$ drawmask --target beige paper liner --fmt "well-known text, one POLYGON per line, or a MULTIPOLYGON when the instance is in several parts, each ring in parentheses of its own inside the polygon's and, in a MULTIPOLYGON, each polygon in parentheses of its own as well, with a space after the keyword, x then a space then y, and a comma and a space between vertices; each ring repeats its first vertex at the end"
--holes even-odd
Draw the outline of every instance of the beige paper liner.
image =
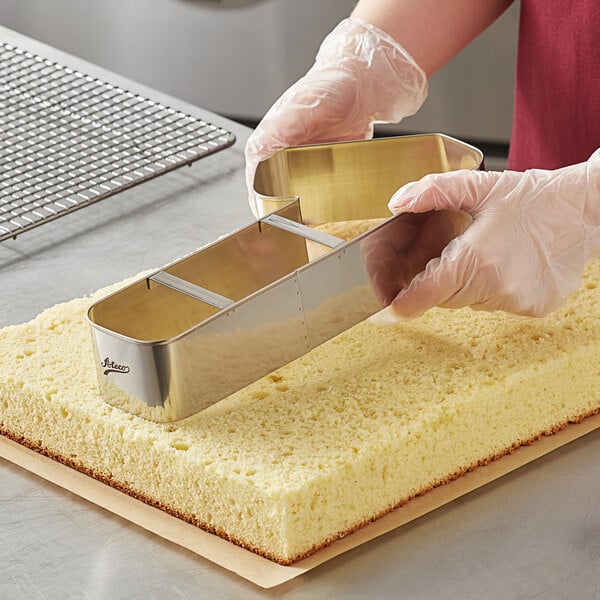
POLYGON ((529 445, 520 447, 516 451, 468 473, 413 500, 366 526, 308 557, 290 566, 279 565, 144 503, 84 474, 25 447, 0 435, 0 456, 33 473, 139 526, 195 553, 263 588, 271 588, 290 580, 345 552, 401 526, 442 506, 600 427, 600 413, 551 435, 543 437, 529 445))

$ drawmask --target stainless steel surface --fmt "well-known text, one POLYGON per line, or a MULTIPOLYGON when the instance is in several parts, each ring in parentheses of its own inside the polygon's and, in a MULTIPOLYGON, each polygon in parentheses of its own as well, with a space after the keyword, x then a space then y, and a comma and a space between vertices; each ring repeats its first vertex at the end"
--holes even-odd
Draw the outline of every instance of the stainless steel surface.
MULTIPOLYGON (((220 309, 171 287, 147 284, 150 280, 141 280, 93 305, 88 314, 93 329, 101 387, 107 401, 144 417, 159 421, 177 420, 195 413, 272 370, 306 351, 305 333, 295 270, 308 262, 306 244, 302 238, 276 227, 262 223, 254 223, 161 270, 164 272, 233 300, 233 304, 220 309), (285 338, 276 335, 278 324, 286 324, 285 338), (110 364, 119 368, 105 368, 110 364)), ((281 209, 282 215, 300 220, 298 203, 281 209)))
POLYGON ((235 142, 235 137, 224 129, 112 84, 48 59, 0 40, 0 241, 8 239, 138 184, 228 147, 235 142))
POLYGON ((226 308, 234 303, 231 299, 215 293, 190 282, 184 280, 172 274, 160 271, 147 279, 147 285, 150 286, 150 281, 164 285, 172 289, 188 295, 195 299, 220 309, 226 308))
POLYGON ((339 238, 318 230, 310 228, 302 223, 298 223, 282 217, 276 213, 272 213, 262 218, 261 222, 270 224, 305 238, 318 244, 332 248, 336 248, 344 244, 344 241, 339 238))
POLYGON ((427 135, 289 148, 261 164, 256 175, 255 190, 260 190, 259 207, 273 207, 277 211, 197 252, 93 304, 88 313, 96 351, 96 365, 104 400, 132 413, 156 421, 176 421, 195 414, 298 357, 380 310, 389 293, 377 287, 382 253, 372 251, 379 241, 403 238, 402 224, 413 215, 390 217, 348 243, 300 223, 388 217, 387 202, 393 191, 401 184, 431 172, 480 167, 484 157, 478 149, 442 135, 427 135), (330 248, 314 254, 310 241, 330 248), (301 197, 290 202, 291 193, 301 197))
POLYGON ((290 227, 291 223, 300 221, 299 204, 296 200, 268 218, 255 223, 99 301, 90 308, 88 316, 93 330, 99 379, 104 396, 108 402, 152 420, 171 421, 190 416, 290 361, 378 310, 380 306, 369 284, 369 275, 361 259, 364 252, 361 238, 349 243, 304 227, 290 227), (311 262, 305 234, 341 248, 311 262), (232 298, 231 303, 207 302, 207 287, 221 299, 232 298))
MULTIPOLYGON (((360 600, 370 598, 381 600, 523 600, 597 600, 600 594, 600 431, 595 432, 433 513, 342 556, 279 588, 265 592, 190 552, 145 531, 5 461, 0 460, 0 599, 162 600, 166 598, 197 600, 231 599, 246 600, 360 600)), ((179 170, 123 193, 124 202, 136 204, 133 211, 117 202, 99 203, 96 210, 75 213, 58 227, 39 228, 0 247, 0 327, 26 321, 54 303, 82 296, 133 274, 163 265, 165 256, 179 257, 250 221, 241 149, 249 131, 225 121, 241 141, 228 152, 219 153, 199 162, 194 169, 179 170), (169 222, 178 222, 178 236, 157 236, 169 222)), ((184 104, 181 108, 206 118, 206 112, 184 104)), ((15 35, 15 42, 21 45, 27 40, 15 35)), ((221 123, 217 115, 207 115, 214 122, 221 123)))
POLYGON ((300 198, 303 221, 312 224, 361 219, 382 218, 390 216, 387 204, 393 193, 405 183, 416 180, 429 173, 478 168, 483 164, 483 155, 479 149, 442 134, 428 134, 393 137, 371 140, 314 145, 284 149, 265 161, 259 163, 255 176, 254 187, 259 214, 267 214, 293 198, 300 198))

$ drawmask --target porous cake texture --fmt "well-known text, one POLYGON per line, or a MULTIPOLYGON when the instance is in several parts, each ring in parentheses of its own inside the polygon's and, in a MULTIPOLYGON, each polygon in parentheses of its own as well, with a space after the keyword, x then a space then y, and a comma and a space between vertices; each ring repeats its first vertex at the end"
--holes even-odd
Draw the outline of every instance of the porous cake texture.
POLYGON ((89 305, 116 287, 50 308, 29 323, 0 330, 0 430, 2 434, 279 563, 290 564, 424 492, 535 439, 600 411, 600 262, 589 264, 582 286, 561 309, 544 319, 524 319, 504 314, 457 310, 432 310, 417 320, 382 329, 366 321, 201 413, 178 423, 153 423, 106 404, 98 393, 91 333, 85 316, 89 305))

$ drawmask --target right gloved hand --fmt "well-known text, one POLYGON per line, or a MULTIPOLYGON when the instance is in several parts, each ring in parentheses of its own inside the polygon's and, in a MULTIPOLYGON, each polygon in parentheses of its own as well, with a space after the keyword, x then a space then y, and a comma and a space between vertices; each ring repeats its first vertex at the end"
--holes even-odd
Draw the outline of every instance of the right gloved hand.
POLYGON ((465 170, 428 175, 397 190, 389 204, 390 209, 401 216, 430 215, 463 212, 472 219, 471 225, 439 251, 453 233, 447 220, 433 221, 430 216, 423 226, 405 240, 402 236, 388 236, 387 243, 378 249, 376 275, 372 277, 388 309, 377 316, 374 321, 382 324, 418 317, 431 307, 458 308, 469 306, 478 310, 501 310, 524 316, 544 316, 561 306, 569 294, 579 287, 584 267, 589 260, 600 256, 600 149, 588 161, 555 170, 534 169, 523 172, 486 172, 465 170), (411 278, 420 267, 422 272, 411 278), (410 244, 414 238, 420 243, 410 244), (407 277, 407 264, 411 270, 407 277))
POLYGON ((270 109, 246 144, 246 177, 253 213, 257 212, 253 189, 254 176, 258 163, 287 146, 364 139, 372 137, 374 122, 396 122, 415 113, 426 99, 428 86, 426 75, 407 52, 390 36, 375 26, 355 18, 350 18, 342 21, 322 43, 313 66, 308 73, 285 92, 270 109))

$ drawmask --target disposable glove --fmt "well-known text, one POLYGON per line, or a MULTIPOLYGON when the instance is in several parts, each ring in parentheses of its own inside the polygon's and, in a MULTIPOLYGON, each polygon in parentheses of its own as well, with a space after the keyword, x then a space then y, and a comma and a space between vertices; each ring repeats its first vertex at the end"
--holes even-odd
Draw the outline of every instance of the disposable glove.
POLYGON ((342 21, 323 41, 312 68, 280 97, 270 109, 246 144, 246 177, 252 210, 256 215, 256 204, 252 188, 257 164, 284 147, 309 144, 372 138, 374 122, 397 122, 417 111, 427 96, 427 76, 407 52, 391 36, 374 26, 353 17, 342 21))
MULTIPOLYGON (((491 311, 500 310, 526 316, 543 316, 560 307, 570 293, 579 287, 584 266, 590 259, 600 256, 600 149, 586 162, 553 171, 535 169, 523 172, 497 172, 463 171, 432 175, 399 188, 388 204, 393 213, 427 213, 431 211, 465 211, 473 220, 464 232, 450 241, 438 256, 427 261, 424 269, 407 285, 406 268, 391 250, 383 254, 380 269, 388 274, 380 279, 380 295, 391 304, 374 318, 375 323, 384 324, 417 317, 433 306, 449 308, 469 307, 491 311), (397 275, 395 279, 391 276, 395 262, 397 275)), ((447 226, 420 236, 425 247, 409 249, 405 241, 398 239, 395 245, 404 247, 404 254, 426 256, 434 256, 440 239, 448 238, 447 226)))
POLYGON ((361 258, 367 272, 371 286, 382 306, 388 306, 401 290, 407 287, 415 276, 424 270, 430 260, 440 256, 443 250, 452 240, 463 232, 471 222, 469 215, 461 211, 452 211, 440 210, 423 213, 406 213, 400 214, 366 236, 361 243, 361 258))

